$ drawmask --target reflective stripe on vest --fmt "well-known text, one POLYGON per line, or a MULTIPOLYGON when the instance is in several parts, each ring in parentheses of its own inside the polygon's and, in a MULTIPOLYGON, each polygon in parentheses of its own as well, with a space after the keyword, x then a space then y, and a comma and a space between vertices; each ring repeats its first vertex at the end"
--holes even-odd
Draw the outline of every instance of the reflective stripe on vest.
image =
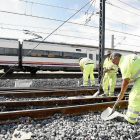
POLYGON ((131 120, 136 120, 136 118, 134 118, 130 117, 127 113, 126 116, 131 120))
POLYGON ((130 80, 129 82, 131 82, 135 81, 140 78, 140 77, 136 77, 140 74, 140 68, 136 73, 130 80))
POLYGON ((104 89, 104 91, 108 91, 108 89, 104 89))
POLYGON ((131 78, 134 79, 140 74, 140 69, 139 69, 136 74, 131 78))
POLYGON ((139 111, 136 111, 130 108, 128 108, 128 112, 129 111, 135 114, 139 114, 139 111))

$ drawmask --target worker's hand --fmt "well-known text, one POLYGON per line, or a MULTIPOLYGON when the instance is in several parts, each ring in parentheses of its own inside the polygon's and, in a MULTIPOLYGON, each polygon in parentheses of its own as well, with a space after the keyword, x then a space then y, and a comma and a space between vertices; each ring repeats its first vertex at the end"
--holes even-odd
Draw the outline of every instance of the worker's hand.
POLYGON ((123 95, 121 94, 118 95, 118 100, 120 101, 123 97, 123 95))
POLYGON ((80 67, 81 71, 82 73, 83 71, 83 67, 80 67))
POLYGON ((107 69, 105 69, 104 68, 103 73, 105 73, 109 70, 107 69))
POLYGON ((110 70, 115 70, 112 68, 110 68, 110 70))

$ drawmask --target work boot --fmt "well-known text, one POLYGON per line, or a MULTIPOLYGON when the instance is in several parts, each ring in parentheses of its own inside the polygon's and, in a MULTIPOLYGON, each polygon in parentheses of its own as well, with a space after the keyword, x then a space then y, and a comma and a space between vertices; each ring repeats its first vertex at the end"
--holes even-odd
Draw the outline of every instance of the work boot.
POLYGON ((109 96, 114 96, 114 94, 109 94, 109 96))
POLYGON ((117 121, 122 122, 127 122, 124 117, 121 117, 119 116, 115 118, 117 121))
POLYGON ((106 97, 110 95, 103 93, 105 94, 102 94, 99 96, 106 97))
POLYGON ((85 85, 80 85, 80 87, 88 87, 85 85))
POLYGON ((119 117, 115 118, 118 122, 123 122, 128 123, 134 125, 134 124, 129 122, 123 117, 117 116, 119 117))

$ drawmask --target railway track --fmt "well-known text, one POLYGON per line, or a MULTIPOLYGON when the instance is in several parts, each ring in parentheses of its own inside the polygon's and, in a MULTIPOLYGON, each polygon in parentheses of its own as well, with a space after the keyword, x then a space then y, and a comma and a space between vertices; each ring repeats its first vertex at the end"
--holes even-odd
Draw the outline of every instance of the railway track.
MULTIPOLYGON (((35 74, 25 73, 18 73, 8 74, 4 75, 1 79, 53 79, 57 78, 55 79, 65 78, 63 79, 68 78, 82 78, 83 74, 79 72, 80 73, 39 73, 35 74)), ((96 73, 98 72, 94 73, 95 78, 98 78, 98 73, 96 73)), ((0 73, 0 78, 3 74, 5 73, 0 73)), ((117 77, 121 77, 122 76, 118 74, 117 77)))
MULTIPOLYGON (((100 96, 96 98, 91 97, 98 89, 98 87, 93 88, 89 87, 84 88, 84 87, 81 88, 77 87, 71 88, 67 87, 63 88, 59 87, 61 88, 1 88, 0 91, 0 106, 1 110, 0 115, 0 124, 2 124, 14 122, 18 122, 20 117, 29 117, 32 119, 36 120, 40 119, 44 119, 56 113, 59 113, 73 115, 77 115, 89 112, 90 111, 96 112, 105 110, 108 107, 112 107, 114 104, 117 98, 117 96, 107 97, 102 97, 100 96)), ((127 107, 128 103, 127 98, 128 100, 128 95, 126 94, 124 99, 118 103, 116 109, 125 108, 127 107)), ((115 93, 117 93, 120 91, 120 87, 116 87, 115 89, 115 93)), ((131 88, 130 86, 128 90, 132 89, 131 88)))

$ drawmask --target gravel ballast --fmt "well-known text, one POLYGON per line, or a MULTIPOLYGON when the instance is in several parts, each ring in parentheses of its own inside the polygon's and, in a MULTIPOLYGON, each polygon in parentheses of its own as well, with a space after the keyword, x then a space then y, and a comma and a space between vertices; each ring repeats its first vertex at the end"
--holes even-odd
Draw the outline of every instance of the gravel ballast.
MULTIPOLYGON (((134 125, 127 123, 118 122, 118 121, 114 119, 109 121, 105 121, 101 120, 100 115, 101 117, 101 112, 96 113, 90 112, 86 114, 76 116, 72 116, 59 114, 55 114, 49 118, 44 120, 37 121, 33 120, 29 121, 20 121, 20 123, 13 123, 4 125, 0 125, 0 140, 11 140, 14 132, 16 130, 21 131, 27 133, 31 132, 32 133, 31 140, 139 140, 140 138, 140 124, 138 120, 138 122, 134 125)), ((82 78, 78 79, 33 79, 32 82, 32 87, 76 87, 80 85, 82 85, 82 78)), ((14 87, 15 85, 15 81, 17 80, 12 80, 9 79, 5 80, 0 80, 1 87, 14 87)), ((20 131, 19 133, 13 136, 20 139, 21 136, 20 131)), ((116 85, 121 85, 121 79, 118 79, 118 81, 116 85)), ((96 78, 96 83, 97 83, 98 78, 97 80, 96 78)))
MULTIPOLYGON (((31 140, 64 140, 94 140, 138 140, 140 137, 140 123, 138 123, 134 125, 123 122, 118 122, 114 119, 115 120, 105 121, 101 120, 100 116, 101 112, 96 113, 90 112, 86 114, 75 116, 71 116, 71 117, 67 115, 64 116, 60 114, 55 114, 51 117, 47 119, 38 121, 26 121, 20 124, 16 124, 14 123, 7 125, 1 125, 0 128, 0 139, 3 140, 11 140, 14 130, 22 131, 23 132, 28 134, 29 132, 32 133, 31 140)), ((14 136, 20 137, 20 133, 14 136)))
MULTIPOLYGON (((76 79, 78 78, 71 79, 69 78, 67 79, 33 79, 29 80, 33 82, 32 83, 31 87, 36 87, 34 88, 39 87, 77 87, 83 84, 83 79, 81 78, 76 79)), ((15 87, 15 81, 23 81, 25 80, 11 79, 1 79, 0 82, 0 87, 15 87)), ((116 84, 117 85, 121 85, 122 81, 122 79, 120 78, 118 78, 116 84)), ((99 85, 98 80, 96 77, 95 80, 97 86, 99 85)), ((89 86, 90 84, 90 79, 89 81, 89 86)))

